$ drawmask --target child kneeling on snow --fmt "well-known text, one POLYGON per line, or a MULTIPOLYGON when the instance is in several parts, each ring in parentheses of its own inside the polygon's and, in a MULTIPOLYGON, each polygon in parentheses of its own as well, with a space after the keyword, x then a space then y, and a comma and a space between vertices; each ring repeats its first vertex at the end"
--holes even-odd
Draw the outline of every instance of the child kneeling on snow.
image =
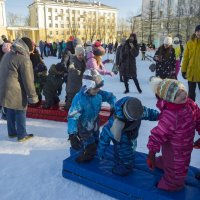
POLYGON ((57 63, 56 65, 54 64, 50 67, 48 76, 47 77, 46 82, 43 89, 43 94, 45 97, 45 103, 43 107, 45 108, 49 108, 53 106, 58 106, 58 105, 60 101, 59 97, 58 97, 61 93, 62 89, 62 85, 64 81, 64 74, 66 70, 65 65, 62 63, 57 63))
POLYGON ((100 136, 99 144, 98 149, 98 155, 99 159, 103 159, 105 155, 105 149, 109 146, 111 141, 113 142, 114 146, 114 161, 115 163, 112 172, 118 175, 125 176, 132 172, 134 165, 134 157, 137 145, 137 138, 139 133, 139 129, 141 124, 141 120, 145 120, 156 121, 158 118, 159 112, 153 109, 150 109, 142 105, 141 101, 139 99, 132 97, 124 97, 116 102, 114 109, 114 114, 110 118, 108 123, 104 126, 100 136))
POLYGON ((147 159, 147 163, 150 169, 159 168, 163 170, 164 174, 157 186, 158 188, 170 191, 173 191, 181 189, 184 187, 184 182, 187 175, 188 170, 190 162, 193 145, 194 136, 196 129, 200 134, 200 110, 197 104, 193 101, 187 97, 187 92, 183 84, 177 80, 171 79, 165 79, 163 80, 156 77, 152 77, 150 81, 154 86, 154 93, 158 96, 157 107, 160 109, 161 113, 159 117, 159 121, 157 126, 151 130, 151 135, 149 136, 149 140, 147 146, 149 150, 149 154, 147 159), (155 157, 156 153, 160 152, 162 147, 162 155, 158 157, 155 157))
POLYGON ((81 153, 76 159, 77 162, 83 162, 92 160, 96 154, 96 150, 99 139, 99 113, 101 109, 102 102, 108 102, 113 108, 116 98, 112 93, 101 90, 99 89, 104 85, 101 75, 95 70, 86 70, 83 75, 83 85, 79 92, 75 96, 73 99, 72 104, 69 110, 68 115, 68 131, 70 143, 72 148, 78 150, 82 149, 81 153))

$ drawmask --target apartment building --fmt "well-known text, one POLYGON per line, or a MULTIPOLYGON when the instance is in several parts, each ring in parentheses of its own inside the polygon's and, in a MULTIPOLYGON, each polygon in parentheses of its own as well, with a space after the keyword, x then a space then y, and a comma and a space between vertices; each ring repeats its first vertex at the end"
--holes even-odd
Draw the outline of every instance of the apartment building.
POLYGON ((35 0, 32 4, 28 6, 29 10, 30 18, 30 26, 38 28, 38 38, 48 41, 63 40, 67 40, 71 36, 80 38, 83 42, 87 40, 94 40, 99 39, 105 42, 114 42, 116 38, 117 28, 117 9, 103 4, 100 2, 93 1, 89 2, 61 0, 35 0))

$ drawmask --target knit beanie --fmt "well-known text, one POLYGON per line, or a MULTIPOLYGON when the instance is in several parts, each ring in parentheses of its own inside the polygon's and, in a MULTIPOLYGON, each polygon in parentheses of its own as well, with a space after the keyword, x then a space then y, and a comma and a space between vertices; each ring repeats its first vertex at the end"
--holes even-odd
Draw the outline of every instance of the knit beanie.
POLYGON ((173 40, 173 45, 175 48, 179 46, 180 46, 180 42, 178 37, 175 37, 173 40))
POLYGON ((75 49, 75 55, 81 55, 79 54, 85 55, 85 51, 83 47, 81 45, 77 45, 75 49))
POLYGON ((103 56, 105 54, 105 50, 102 46, 96 47, 94 45, 93 50, 93 54, 97 56, 103 56))
POLYGON ((73 41, 73 46, 76 47, 77 45, 81 45, 81 40, 79 38, 75 38, 73 41))
POLYGON ((86 44, 86 46, 92 46, 92 45, 91 41, 87 41, 86 44))
POLYGON ((172 45, 172 37, 167 36, 166 38, 165 36, 164 43, 164 44, 168 45, 172 45))
POLYGON ((172 79, 165 79, 163 80, 159 83, 157 88, 156 90, 156 94, 161 98, 169 102, 173 103, 176 97, 177 92, 181 89, 187 92, 184 85, 179 81, 172 79))
POLYGON ((3 43, 2 50, 4 53, 10 52, 12 44, 10 43, 3 43))
POLYGON ((84 88, 84 92, 87 92, 89 89, 94 88, 92 89, 96 88, 99 88, 103 86, 104 84, 103 78, 102 77, 98 72, 98 71, 90 69, 88 69, 84 72, 82 81, 82 85, 84 88))
POLYGON ((143 113, 143 108, 142 104, 140 100, 134 97, 130 97, 125 103, 123 106, 123 112, 125 116, 128 121, 133 121, 141 118, 141 117, 143 113))
POLYGON ((56 70, 59 72, 64 72, 66 68, 65 67, 64 63, 60 63, 62 62, 58 63, 55 65, 56 70))
POLYGON ((29 52, 33 51, 33 47, 31 39, 27 37, 23 37, 20 39, 22 39, 29 49, 29 52))
POLYGON ((197 25, 195 29, 195 32, 200 31, 200 25, 197 25))

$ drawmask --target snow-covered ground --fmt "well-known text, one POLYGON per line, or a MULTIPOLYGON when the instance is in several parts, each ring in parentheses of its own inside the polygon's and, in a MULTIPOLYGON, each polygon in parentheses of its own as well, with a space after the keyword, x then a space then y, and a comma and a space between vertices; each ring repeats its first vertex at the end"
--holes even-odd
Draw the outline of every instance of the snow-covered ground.
MULTIPOLYGON (((56 200, 64 200, 69 199, 76 200, 91 200, 95 199, 102 200, 111 200, 112 198, 104 194, 69 180, 62 177, 62 161, 69 156, 69 149, 70 145, 67 139, 67 125, 66 123, 43 120, 27 119, 27 127, 28 133, 34 133, 35 137, 27 142, 19 143, 14 139, 8 139, 7 134, 6 121, 0 120, 0 200, 56 200)), ((139 95, 132 80, 129 82, 130 90, 129 96, 138 97, 146 107, 156 108, 156 99, 148 83, 149 77, 153 75, 148 68, 150 61, 141 61, 141 57, 138 56, 137 61, 138 77, 143 93, 139 95)), ((146 145, 150 131, 158 122, 143 121, 140 129, 140 133, 138 139, 138 144, 137 151, 148 153, 146 145)), ((117 75, 113 77, 105 76, 105 85, 103 89, 114 93, 118 99, 124 96, 124 84, 119 81, 119 76, 117 75)), ((200 167, 200 162, 199 155, 200 151, 194 150, 192 154, 191 165, 198 167, 200 167)), ((59 61, 57 58, 50 57, 45 59, 45 62, 48 66, 59 61)), ((197 102, 200 106, 199 92, 197 92, 197 102)), ((187 82, 179 75, 179 80, 183 81, 186 86, 187 82)), ((61 97, 62 101, 64 101, 64 90, 64 85, 61 97)), ((112 64, 107 64, 106 67, 111 70, 112 64)), ((113 59, 113 54, 108 56, 113 59)), ((198 134, 196 134, 196 138, 199 138, 198 134)), ((108 54, 104 57, 107 58, 108 54)))

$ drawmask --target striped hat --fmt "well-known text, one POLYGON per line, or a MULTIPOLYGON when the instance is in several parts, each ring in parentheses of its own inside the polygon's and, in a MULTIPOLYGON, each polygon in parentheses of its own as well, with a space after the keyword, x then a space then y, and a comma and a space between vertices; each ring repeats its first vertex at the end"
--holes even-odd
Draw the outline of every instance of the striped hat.
POLYGON ((132 97, 128 98, 128 99, 123 106, 123 111, 124 115, 128 121, 133 121, 139 119, 140 119, 143 113, 143 108, 142 104, 140 100, 134 97, 132 97))
POLYGON ((169 102, 172 102, 173 103, 176 97, 177 92, 181 89, 185 91, 186 91, 185 86, 179 81, 172 79, 165 79, 163 80, 159 83, 157 88, 156 90, 156 94, 161 98, 169 102))

